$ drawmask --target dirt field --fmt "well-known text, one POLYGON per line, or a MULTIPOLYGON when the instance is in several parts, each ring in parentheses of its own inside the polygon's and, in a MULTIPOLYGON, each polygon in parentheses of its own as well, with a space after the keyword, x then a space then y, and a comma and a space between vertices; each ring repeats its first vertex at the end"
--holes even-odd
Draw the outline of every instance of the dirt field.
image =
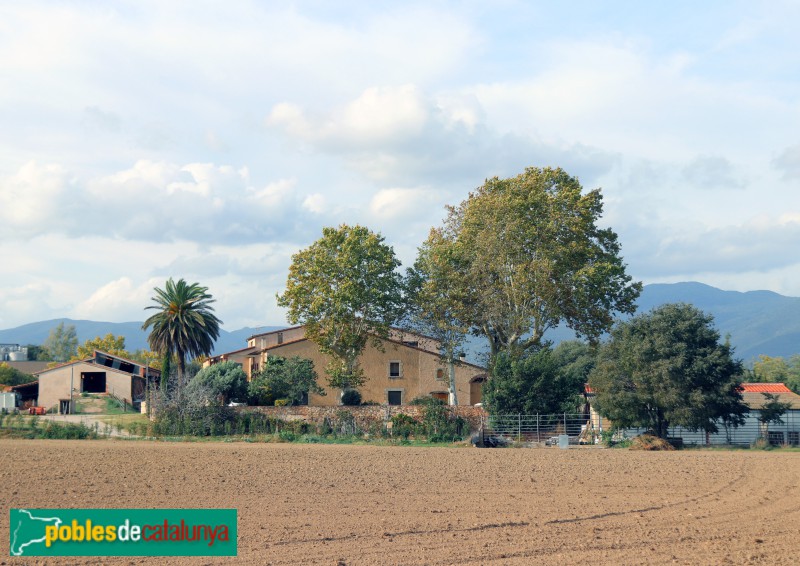
MULTIPOLYGON (((14 507, 237 507, 239 514, 239 556, 235 559, 116 559, 119 564, 239 563, 244 564, 660 564, 800 564, 800 453, 690 451, 655 453, 597 449, 524 449, 426 448, 228 443, 156 443, 121 441, 34 441, 4 440, 0 442, 0 502, 0 564, 43 563, 8 557, 8 509, 14 507)), ((113 563, 107 558, 72 559, 68 563, 113 563)))

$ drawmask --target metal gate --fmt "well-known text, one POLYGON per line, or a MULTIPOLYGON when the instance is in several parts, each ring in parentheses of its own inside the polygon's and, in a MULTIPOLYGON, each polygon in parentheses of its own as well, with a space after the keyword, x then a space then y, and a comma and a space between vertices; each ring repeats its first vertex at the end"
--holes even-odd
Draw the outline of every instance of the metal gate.
POLYGON ((481 419, 481 434, 485 437, 498 437, 519 442, 531 442, 549 444, 556 444, 559 435, 567 435, 571 444, 595 444, 594 432, 600 429, 599 420, 593 428, 589 415, 581 414, 560 413, 562 414, 506 415, 491 415, 481 419))

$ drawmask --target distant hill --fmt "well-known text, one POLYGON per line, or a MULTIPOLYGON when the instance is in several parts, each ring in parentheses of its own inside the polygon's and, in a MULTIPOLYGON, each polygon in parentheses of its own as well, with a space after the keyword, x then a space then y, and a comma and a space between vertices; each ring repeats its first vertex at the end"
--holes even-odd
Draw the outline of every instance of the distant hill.
MULTIPOLYGON (((725 291, 701 283, 688 282, 672 284, 647 284, 638 302, 638 312, 642 313, 662 304, 672 302, 689 303, 714 316, 716 325, 723 337, 729 334, 737 356, 748 363, 761 354, 786 357, 800 352, 800 298, 786 297, 770 291, 753 291, 747 292, 725 291)), ((28 324, 14 328, 0 331, 0 343, 43 344, 51 330, 61 322, 75 325, 79 342, 109 333, 125 336, 127 347, 130 351, 147 347, 146 333, 141 330, 141 322, 114 323, 64 319, 56 319, 28 324)), ((222 329, 214 350, 215 355, 245 347, 247 337, 254 334, 278 329, 277 325, 257 328, 244 328, 229 332, 222 329)), ((483 338, 470 338, 468 360, 477 363, 485 362, 486 342, 483 338)), ((556 343, 575 337, 567 328, 559 328, 544 337, 556 343)))
POLYGON ((652 284, 646 286, 638 302, 640 312, 645 312, 661 304, 672 302, 687 302, 714 316, 715 324, 723 336, 729 335, 737 357, 749 362, 761 354, 786 357, 800 352, 800 298, 786 297, 770 291, 751 291, 747 292, 725 291, 700 283, 688 282, 672 284, 652 284))
MULTIPOLYGON (((116 336, 124 336, 127 350, 132 351, 148 348, 147 341, 148 332, 141 330, 142 322, 125 322, 121 323, 80 320, 75 320, 63 318, 31 323, 14 328, 0 331, 0 343, 9 343, 23 345, 31 344, 40 345, 46 340, 51 330, 61 323, 75 326, 79 344, 93 338, 111 333, 116 336)), ((248 327, 229 332, 220 328, 220 335, 214 347, 214 354, 222 353, 240 349, 246 346, 247 338, 255 334, 282 328, 275 326, 254 328, 248 327)))
MULTIPOLYGON (((646 284, 637 303, 637 313, 641 314, 666 303, 682 302, 691 304, 714 316, 714 322, 723 337, 730 335, 731 344, 735 347, 735 356, 749 364, 761 354, 786 357, 800 353, 800 298, 786 297, 770 291, 752 291, 746 292, 724 291, 697 281, 671 284, 646 284)), ((487 348, 485 338, 470 337, 468 359, 476 363, 485 363, 487 348)), ((545 338, 557 345, 560 341, 575 339, 574 333, 564 326, 546 332, 545 338)))

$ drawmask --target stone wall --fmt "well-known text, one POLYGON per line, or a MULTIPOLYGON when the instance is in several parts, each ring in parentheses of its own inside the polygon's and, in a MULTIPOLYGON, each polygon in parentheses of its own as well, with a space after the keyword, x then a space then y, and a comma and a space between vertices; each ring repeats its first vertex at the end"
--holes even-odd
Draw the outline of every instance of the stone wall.
MULTIPOLYGON (((423 407, 415 405, 392 406, 384 405, 369 405, 365 406, 330 406, 326 407, 312 406, 292 406, 276 407, 272 406, 252 407, 239 407, 238 410, 244 412, 259 412, 269 416, 286 420, 301 420, 318 425, 323 424, 326 418, 335 419, 338 412, 343 411, 351 412, 358 427, 367 430, 371 424, 388 422, 395 414, 403 414, 416 418, 420 416, 423 407)), ((449 406, 450 410, 467 421, 471 432, 477 431, 480 427, 481 419, 488 416, 482 407, 464 406, 449 406)))

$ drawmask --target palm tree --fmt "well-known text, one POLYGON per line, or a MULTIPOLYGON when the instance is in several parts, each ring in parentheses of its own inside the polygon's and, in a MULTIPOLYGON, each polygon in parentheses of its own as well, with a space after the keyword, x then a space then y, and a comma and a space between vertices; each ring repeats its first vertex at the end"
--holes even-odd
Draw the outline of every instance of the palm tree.
MULTIPOLYGON (((221 322, 213 313, 213 307, 209 306, 215 301, 207 292, 208 288, 195 283, 190 285, 182 278, 175 283, 171 277, 166 283, 164 289, 154 288, 156 295, 150 299, 156 303, 144 309, 156 309, 160 311, 149 317, 143 324, 142 329, 146 330, 152 326, 148 339, 151 350, 160 353, 167 361, 173 354, 178 359, 178 388, 182 390, 187 356, 210 355, 214 342, 219 336, 219 327, 221 322)), ((168 376, 162 376, 163 384, 168 376)))

